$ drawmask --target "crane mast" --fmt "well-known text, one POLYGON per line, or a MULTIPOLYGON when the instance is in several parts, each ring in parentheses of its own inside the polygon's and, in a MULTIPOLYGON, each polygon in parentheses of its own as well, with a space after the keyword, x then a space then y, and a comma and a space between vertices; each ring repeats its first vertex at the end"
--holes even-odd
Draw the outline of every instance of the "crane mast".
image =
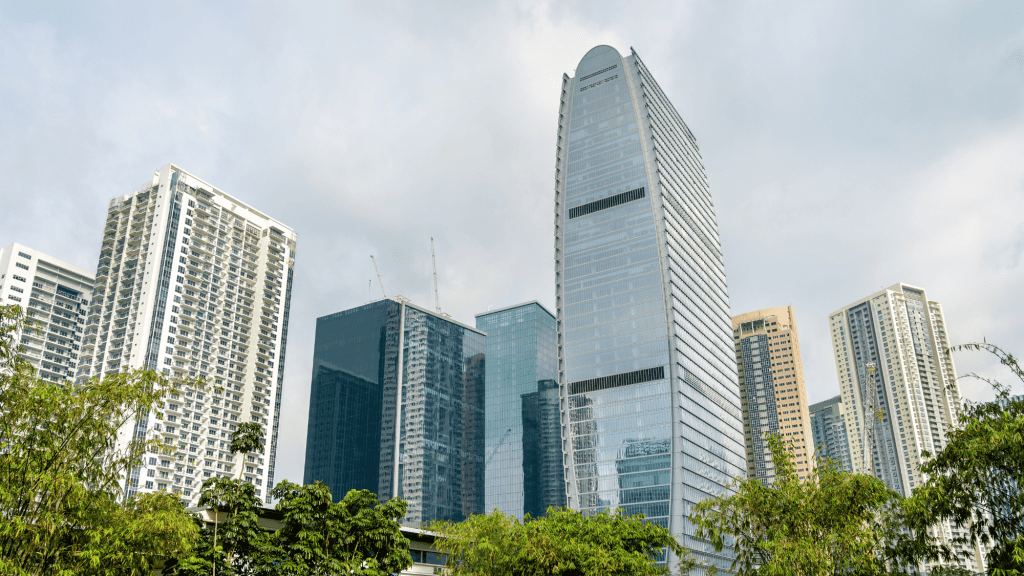
POLYGON ((435 304, 436 310, 440 315, 441 312, 439 302, 439 298, 437 284, 436 264, 436 260, 434 248, 434 242, 431 236, 431 250, 432 262, 433 284, 435 300, 435 304))
POLYGON ((371 254, 370 256, 377 274, 380 286, 385 299, 389 298, 388 297, 385 290, 379 269, 375 260, 374 256, 371 254))
MULTIPOLYGON (((874 427, 876 415, 875 408, 875 399, 876 395, 874 374, 876 365, 873 361, 866 364, 868 371, 869 386, 867 395, 862 393, 863 415, 862 445, 863 447, 863 473, 867 474, 874 475, 874 469, 872 465, 872 461, 874 449, 874 427)), ((862 385, 862 391, 867 387, 862 385)))

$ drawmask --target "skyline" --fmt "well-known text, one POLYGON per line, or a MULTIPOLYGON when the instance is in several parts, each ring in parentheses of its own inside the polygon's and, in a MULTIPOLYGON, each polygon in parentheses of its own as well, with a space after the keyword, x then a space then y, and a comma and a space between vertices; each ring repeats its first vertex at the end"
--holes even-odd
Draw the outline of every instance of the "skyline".
MULTIPOLYGON (((0 137, 0 168, 6 177, 0 214, 1 246, 16 242, 94 271, 108 201, 137 189, 147 173, 172 162, 296 229, 299 239, 280 440, 297 449, 279 451, 277 479, 301 479, 315 318, 367 302, 367 279, 373 278, 372 300, 381 297, 368 255, 376 253, 389 295, 403 294, 424 307, 431 303, 429 236, 436 237, 441 309, 465 324, 477 313, 536 299, 554 310, 551 207, 554 139, 552 100, 581 53, 598 44, 637 49, 699 141, 718 215, 733 315, 791 303, 800 318, 808 398, 812 404, 839 394, 826 318, 847 303, 898 282, 924 286, 943 304, 954 344, 986 338, 1013 352, 1024 352, 1024 332, 1015 296, 1024 290, 1024 230, 1013 208, 1022 204, 1020 142, 1024 140, 1024 119, 1017 98, 1024 84, 1024 17, 1015 6, 905 6, 874 14, 857 13, 853 4, 806 8, 749 5, 734 13, 712 6, 665 7, 669 16, 654 23, 627 11, 581 14, 570 7, 442 10, 434 16, 413 6, 378 37, 357 32, 379 15, 373 7, 279 14, 269 7, 192 13, 64 7, 63 19, 27 4, 0 3, 0 60, 11 73, 0 89, 6 129, 0 137), (419 33, 421 25, 447 18, 454 22, 451 38, 419 33), (170 47, 146 34, 150 20, 179 33, 170 47), (761 242, 757 229, 769 225, 781 232, 779 246, 761 242), (783 250, 793 254, 793 267, 774 269, 768 263, 783 250), (367 90, 353 90, 341 64, 354 77, 373 78, 367 90), (343 14, 352 34, 326 33, 343 14), (70 233, 52 234, 40 222, 70 233)), ((1000 374, 984 355, 956 356, 958 371, 1000 374)), ((984 399, 976 382, 961 381, 966 398, 984 399)))

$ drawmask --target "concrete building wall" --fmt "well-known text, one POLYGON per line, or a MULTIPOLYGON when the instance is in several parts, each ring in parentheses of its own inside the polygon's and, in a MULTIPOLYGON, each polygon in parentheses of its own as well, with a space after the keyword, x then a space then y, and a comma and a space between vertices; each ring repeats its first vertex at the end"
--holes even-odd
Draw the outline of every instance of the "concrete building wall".
MULTIPOLYGON (((955 426, 961 406, 961 397, 953 358, 944 352, 949 348, 949 335, 940 304, 927 298, 924 288, 899 283, 842 308, 830 315, 829 319, 853 471, 873 475, 904 496, 908 496, 926 480, 919 469, 925 451, 935 454, 946 446, 946 434, 955 426)), ((933 536, 947 543, 960 529, 944 523, 935 527, 933 536)), ((984 556, 980 547, 966 567, 975 571, 984 571, 984 556)))
POLYGON ((79 362, 88 309, 92 298, 94 279, 93 273, 18 243, 0 248, 0 304, 21 306, 33 328, 20 333, 19 340, 24 349, 23 357, 32 364, 40 378, 57 383, 75 380, 79 362))
POLYGON ((180 395, 171 395, 162 414, 153 413, 124 427, 118 437, 119 447, 134 438, 157 437, 175 448, 173 454, 147 453, 142 466, 131 472, 125 483, 128 494, 164 489, 178 494, 189 503, 196 500, 202 480, 216 476, 240 477, 256 486, 256 493, 268 503, 273 482, 296 235, 289 227, 173 165, 165 165, 137 191, 111 200, 102 234, 94 294, 88 314, 78 378, 103 377, 125 370, 148 367, 175 379, 206 378, 210 385, 205 389, 185 385, 180 395), (264 453, 232 455, 229 451, 230 434, 243 422, 258 422, 267 434, 264 453))
POLYGON ((793 307, 787 306, 759 310, 733 317, 732 321, 742 403, 747 459, 747 475, 769 485, 775 480, 775 471, 767 441, 767 434, 776 434, 789 444, 797 474, 802 479, 807 478, 814 465, 810 421, 798 334, 793 307))

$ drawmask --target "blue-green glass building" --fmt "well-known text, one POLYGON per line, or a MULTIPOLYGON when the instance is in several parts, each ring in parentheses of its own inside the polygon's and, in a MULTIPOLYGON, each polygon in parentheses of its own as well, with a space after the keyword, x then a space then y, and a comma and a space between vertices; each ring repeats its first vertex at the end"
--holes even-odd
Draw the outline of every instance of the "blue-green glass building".
POLYGON ((733 478, 745 476, 745 446, 726 277, 713 202, 696 139, 635 51, 623 58, 612 46, 595 46, 580 60, 573 77, 564 74, 559 107, 555 193, 555 272, 560 391, 563 403, 568 506, 591 513, 620 507, 668 527, 701 563, 726 571, 733 560, 729 549, 717 553, 709 542, 696 539, 688 518, 694 503, 727 492, 733 478))
POLYGON ((397 495, 409 503, 403 524, 417 528, 437 519, 459 521, 484 510, 484 333, 406 301, 385 299, 317 319, 306 450, 304 482, 324 481, 338 501, 351 489, 368 489, 384 500, 397 495))
POLYGON ((527 513, 534 517, 544 514, 549 506, 566 506, 564 474, 562 459, 555 319, 553 314, 537 302, 533 301, 476 315, 476 327, 486 333, 485 407, 486 417, 485 450, 485 506, 488 512, 495 509, 520 518, 527 513))

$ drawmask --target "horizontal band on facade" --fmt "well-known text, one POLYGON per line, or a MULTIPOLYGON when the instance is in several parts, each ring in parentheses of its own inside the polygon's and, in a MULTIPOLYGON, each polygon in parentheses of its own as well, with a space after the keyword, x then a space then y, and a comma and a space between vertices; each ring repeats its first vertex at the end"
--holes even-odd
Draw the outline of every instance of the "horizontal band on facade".
POLYGON ((570 395, 596 391, 664 379, 665 375, 664 366, 660 366, 655 368, 651 368, 575 382, 569 384, 569 391, 570 395))
POLYGON ((578 79, 578 83, 588 79, 598 75, 615 69, 618 65, 613 65, 578 79))
POLYGON ((616 206, 645 197, 645 188, 641 187, 636 189, 621 193, 592 202, 578 206, 569 210, 568 218, 571 219, 589 214, 616 206))

